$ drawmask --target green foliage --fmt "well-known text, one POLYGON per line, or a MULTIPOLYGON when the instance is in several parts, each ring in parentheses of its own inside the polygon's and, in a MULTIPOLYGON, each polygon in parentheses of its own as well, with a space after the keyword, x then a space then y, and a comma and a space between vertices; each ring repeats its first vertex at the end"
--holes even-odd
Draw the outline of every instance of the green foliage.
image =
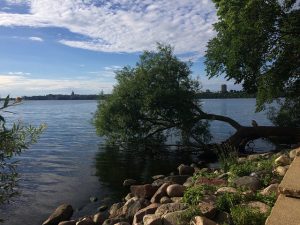
POLYGON ((25 126, 19 122, 14 124, 9 128, 6 127, 6 122, 3 116, 3 112, 7 112, 6 108, 14 106, 20 103, 18 99, 13 103, 9 105, 9 95, 3 102, 3 107, 0 107, 0 112, 2 115, 0 115, 0 204, 8 200, 8 199, 16 194, 16 192, 14 189, 16 183, 17 175, 16 169, 17 163, 12 160, 12 157, 19 154, 30 145, 35 142, 45 127, 44 124, 37 128, 30 126, 25 126))
POLYGON ((218 157, 218 160, 220 164, 220 166, 223 170, 224 172, 228 172, 230 168, 231 165, 237 164, 238 160, 238 150, 234 147, 228 144, 224 144, 218 145, 217 144, 214 150, 216 153, 218 157))
POLYGON ((261 193, 257 192, 247 198, 248 201, 259 201, 264 203, 270 206, 271 207, 273 207, 277 199, 277 194, 274 192, 268 195, 262 195, 261 193))
POLYGON ((182 223, 189 221, 187 222, 192 221, 190 220, 196 216, 198 216, 202 215, 201 211, 200 211, 199 207, 195 206, 192 206, 187 209, 185 210, 184 211, 182 215, 181 213, 180 220, 179 222, 182 222, 179 224, 184 224, 182 223))
POLYGON ((268 214, 264 214, 255 209, 245 206, 238 205, 231 208, 231 212, 230 212, 234 225, 264 225, 268 214))
POLYGON ((230 209, 236 205, 242 202, 243 200, 243 196, 242 194, 238 192, 239 193, 225 193, 217 197, 216 205, 218 209, 219 210, 223 211, 230 212, 230 209))
POLYGON ((254 0, 213 0, 217 9, 218 21, 214 27, 218 35, 209 41, 206 56, 206 62, 208 76, 213 77, 223 75, 229 80, 232 79, 237 83, 241 83, 246 91, 251 92, 257 92, 257 110, 263 110, 267 104, 283 96, 286 100, 282 103, 281 108, 277 113, 278 117, 273 114, 273 121, 280 125, 300 127, 300 118, 299 108, 300 104, 299 91, 300 83, 299 64, 300 42, 299 36, 300 34, 300 25, 299 7, 296 7, 297 1, 293 0, 274 1, 254 0), (287 120, 292 122, 286 123, 287 120))
POLYGON ((205 194, 211 193, 211 194, 215 192, 216 191, 216 187, 211 185, 200 185, 198 186, 194 186, 187 188, 188 189, 184 192, 183 201, 184 202, 190 205, 197 205, 203 198, 205 194))
POLYGON ((139 61, 134 68, 126 67, 116 73, 116 77, 117 83, 114 87, 112 94, 105 102, 99 102, 94 121, 98 134, 107 137, 110 141, 117 142, 146 142, 156 140, 161 142, 165 140, 170 132, 177 132, 181 142, 188 143, 191 141, 198 143, 202 143, 208 141, 210 137, 207 122, 201 121, 195 117, 198 107, 198 102, 197 95, 200 90, 199 83, 191 78, 191 63, 181 62, 173 53, 173 49, 169 46, 158 45, 156 52, 152 51, 145 51, 140 57, 139 61))
POLYGON ((253 161, 248 160, 242 163, 232 164, 231 165, 229 171, 233 177, 249 176, 251 173, 257 171, 257 162, 253 162, 253 161))

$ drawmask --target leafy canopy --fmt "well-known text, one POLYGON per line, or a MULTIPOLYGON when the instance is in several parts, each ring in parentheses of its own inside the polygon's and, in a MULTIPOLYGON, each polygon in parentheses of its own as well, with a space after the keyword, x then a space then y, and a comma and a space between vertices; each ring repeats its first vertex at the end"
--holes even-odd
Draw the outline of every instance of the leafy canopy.
POLYGON ((162 141, 166 140, 168 134, 178 132, 181 141, 188 142, 192 139, 198 143, 201 143, 208 140, 209 136, 206 122, 196 121, 194 118, 198 104, 197 95, 200 89, 199 83, 191 78, 191 63, 181 62, 173 53, 172 47, 158 44, 157 51, 145 51, 140 57, 139 61, 134 68, 129 67, 125 67, 121 70, 116 72, 116 77, 117 83, 114 88, 111 96, 104 102, 100 101, 98 107, 95 117, 95 123, 97 131, 100 135, 108 137, 111 141, 130 142, 149 141, 154 139, 162 141))
POLYGON ((293 126, 300 126, 300 70, 299 66, 300 62, 300 10, 297 6, 296 0, 285 0, 281 1, 273 0, 213 0, 216 6, 219 20, 214 26, 218 36, 209 41, 206 56, 206 62, 208 76, 212 77, 223 75, 228 79, 233 79, 237 83, 241 83, 246 91, 251 92, 257 92, 257 110, 261 110, 265 108, 266 103, 270 103, 274 100, 278 100, 281 107, 279 111, 274 110, 271 114, 274 123, 278 125, 293 126), (280 101, 281 96, 285 96, 285 101, 280 101), (277 112, 278 116, 274 117, 277 112))

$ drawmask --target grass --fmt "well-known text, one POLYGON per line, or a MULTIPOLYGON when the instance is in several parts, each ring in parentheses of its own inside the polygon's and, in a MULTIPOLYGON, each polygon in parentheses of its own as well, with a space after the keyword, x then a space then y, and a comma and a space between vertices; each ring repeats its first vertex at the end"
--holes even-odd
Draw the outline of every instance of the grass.
POLYGON ((230 213, 234 225, 264 225, 268 214, 261 213, 261 212, 257 210, 250 207, 238 205, 231 208, 230 213))
POLYGON ((200 203, 200 202, 203 198, 205 194, 211 193, 211 194, 215 192, 216 191, 216 187, 215 186, 207 185, 200 185, 198 186, 188 187, 184 194, 183 198, 183 202, 188 204, 191 205, 196 205, 200 203))
POLYGON ((218 210, 228 212, 230 212, 230 209, 236 205, 241 203, 242 201, 243 203, 243 196, 241 193, 237 192, 238 193, 225 193, 217 197, 216 205, 218 209, 218 210))
POLYGON ((189 207, 187 210, 186 209, 180 217, 179 222, 184 222, 189 221, 196 216, 197 216, 201 215, 201 211, 200 211, 199 207, 195 206, 193 206, 189 207))
POLYGON ((237 164, 238 160, 238 150, 234 147, 228 144, 223 144, 219 145, 216 145, 215 149, 214 150, 216 153, 218 157, 218 160, 220 164, 220 166, 223 170, 224 172, 228 172, 230 168, 231 165, 236 164, 237 164))

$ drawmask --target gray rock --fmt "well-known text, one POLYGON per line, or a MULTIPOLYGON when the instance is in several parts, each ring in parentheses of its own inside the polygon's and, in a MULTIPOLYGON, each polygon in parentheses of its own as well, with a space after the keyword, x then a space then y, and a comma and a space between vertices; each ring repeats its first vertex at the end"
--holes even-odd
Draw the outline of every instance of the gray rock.
POLYGON ((114 217, 121 216, 123 213, 123 209, 124 203, 120 202, 118 203, 116 203, 112 205, 109 211, 110 216, 108 217, 112 218, 114 217))
POLYGON ((169 176, 165 178, 165 180, 173 183, 179 184, 183 185, 181 184, 185 183, 189 176, 187 175, 172 175, 174 176, 169 176))
POLYGON ((244 177, 239 177, 237 178, 233 181, 236 186, 239 187, 249 189, 253 191, 255 191, 259 189, 260 187, 260 182, 258 178, 249 176, 242 176, 244 177))
POLYGON ((152 204, 140 210, 134 215, 133 224, 142 223, 143 221, 143 217, 148 214, 154 214, 157 209, 160 205, 161 204, 156 203, 152 203, 152 204))
POLYGON ((145 215, 143 219, 143 221, 144 225, 163 225, 162 222, 162 220, 160 216, 155 214, 148 214, 150 215, 145 215))
POLYGON ((236 193, 237 191, 237 189, 232 187, 222 187, 218 189, 215 194, 220 195, 220 194, 229 193, 236 193))
POLYGON ((131 193, 135 196, 140 198, 151 199, 151 198, 155 193, 158 189, 158 187, 150 184, 147 184, 143 185, 133 185, 130 187, 131 193))
POLYGON ((153 187, 154 186, 159 187, 168 181, 164 178, 165 179, 157 179, 152 182, 153 187))
POLYGON ((178 211, 187 209, 189 207, 186 204, 182 203, 168 203, 163 205, 162 205, 158 207, 155 213, 155 214, 159 215, 163 215, 168 213, 178 211))
POLYGON ((112 218, 105 220, 103 224, 101 225, 115 225, 117 223, 121 222, 125 222, 129 223, 129 220, 127 218, 123 217, 114 217, 116 218, 112 218))
POLYGON ((133 179, 127 179, 123 181, 123 186, 129 186, 133 185, 137 183, 137 181, 133 179))
POLYGON ((180 175, 193 175, 193 174, 195 171, 194 167, 189 166, 182 164, 178 167, 179 176, 180 175))
POLYGON ((143 199, 139 199, 133 198, 129 200, 128 200, 123 207, 123 216, 124 214, 126 218, 129 218, 129 220, 132 220, 135 214, 140 210, 146 207, 150 204, 148 200, 143 199))
POLYGON ((66 204, 62 204, 57 208, 55 210, 43 224, 44 225, 56 225, 63 221, 68 221, 71 217, 73 213, 73 209, 71 205, 66 204))
POLYGON ((165 196, 161 198, 160 201, 161 204, 172 203, 172 201, 169 197, 165 196))
POLYGON ((159 203, 161 198, 167 195, 167 189, 170 184, 171 183, 164 183, 155 193, 152 197, 151 199, 151 203, 159 203))
POLYGON ((278 188, 279 184, 277 183, 273 184, 272 184, 267 187, 260 192, 262 195, 268 195, 272 193, 276 193, 278 192, 278 188))
POLYGON ((168 213, 166 214, 162 217, 163 225, 185 225, 189 223, 189 221, 184 219, 182 216, 186 211, 184 210, 180 210, 182 211, 177 211, 168 213))
POLYGON ((173 184, 168 186, 166 191, 167 191, 168 196, 172 198, 173 197, 182 197, 186 188, 185 186, 177 184, 173 184))

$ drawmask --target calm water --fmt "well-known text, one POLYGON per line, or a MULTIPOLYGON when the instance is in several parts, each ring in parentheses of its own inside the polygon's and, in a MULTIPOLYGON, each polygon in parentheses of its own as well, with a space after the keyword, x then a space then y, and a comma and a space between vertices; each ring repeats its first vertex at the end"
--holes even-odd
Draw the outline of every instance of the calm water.
MULTIPOLYGON (((28 101, 13 110, 18 114, 8 116, 33 124, 46 123, 48 127, 37 143, 17 158, 20 160, 18 170, 21 176, 18 188, 20 195, 12 199, 11 203, 0 207, 0 218, 5 219, 4 225, 38 225, 61 203, 70 203, 76 210, 75 217, 95 212, 96 208, 103 204, 108 204, 120 198, 121 195, 127 191, 122 185, 123 180, 127 178, 134 178, 144 182, 152 175, 174 171, 179 163, 189 163, 197 160, 195 156, 165 151, 159 154, 146 154, 142 152, 131 151, 121 152, 115 149, 104 147, 104 140, 95 134, 95 130, 91 123, 92 116, 96 109, 97 105, 96 101, 28 101), (93 204, 89 202, 89 196, 97 196, 99 200, 93 204)), ((218 99, 216 100, 203 100, 203 107, 206 112, 231 116, 244 125, 250 125, 253 118, 261 125, 271 125, 263 113, 254 114, 255 99, 218 99)), ((220 122, 212 122, 211 129, 214 134, 214 139, 220 141, 231 135, 235 131, 229 126, 220 122)))

